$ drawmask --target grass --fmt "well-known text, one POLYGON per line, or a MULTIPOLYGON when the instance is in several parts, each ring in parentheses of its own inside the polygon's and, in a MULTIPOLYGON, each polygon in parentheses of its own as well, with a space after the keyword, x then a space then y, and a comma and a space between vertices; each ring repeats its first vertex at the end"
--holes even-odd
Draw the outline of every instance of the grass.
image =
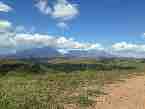
POLYGON ((138 67, 134 69, 127 69, 99 70, 92 69, 80 70, 73 70, 69 73, 64 71, 61 71, 58 73, 53 69, 50 70, 46 69, 44 74, 43 72, 39 73, 29 72, 32 71, 36 71, 34 70, 26 70, 24 69, 10 70, 4 75, 0 75, 0 109, 63 109, 68 106, 68 109, 70 109, 68 105, 72 105, 77 107, 77 109, 81 108, 84 109, 88 107, 93 105, 96 101, 95 101, 98 96, 106 94, 107 93, 103 92, 103 88, 104 84, 109 84, 115 81, 120 81, 123 79, 133 75, 144 74, 144 69, 145 63, 139 60, 132 61, 112 60, 106 62, 106 65, 110 64, 115 65, 134 66, 138 67))

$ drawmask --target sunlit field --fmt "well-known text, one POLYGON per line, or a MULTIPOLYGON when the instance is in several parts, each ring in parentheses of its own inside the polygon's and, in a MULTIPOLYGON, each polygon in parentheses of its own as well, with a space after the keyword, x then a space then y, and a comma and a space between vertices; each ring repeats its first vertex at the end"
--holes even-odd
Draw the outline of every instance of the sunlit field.
POLYGON ((97 102, 95 99, 101 95, 105 95, 108 94, 103 91, 103 86, 107 84, 111 84, 117 81, 123 81, 131 76, 138 75, 143 75, 145 70, 145 61, 140 59, 117 59, 99 60, 85 59, 75 60, 71 60, 59 58, 60 59, 55 59, 49 60, 46 64, 46 62, 22 60, 1 60, 0 65, 0 108, 3 109, 69 109, 70 106, 75 107, 79 109, 83 109, 88 108, 92 106, 97 102))

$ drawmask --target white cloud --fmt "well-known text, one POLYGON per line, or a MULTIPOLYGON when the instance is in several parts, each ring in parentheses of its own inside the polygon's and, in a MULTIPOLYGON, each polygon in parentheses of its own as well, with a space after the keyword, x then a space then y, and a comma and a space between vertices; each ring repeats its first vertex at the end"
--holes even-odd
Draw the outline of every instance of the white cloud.
POLYGON ((0 20, 0 29, 6 29, 11 27, 12 26, 11 22, 4 20, 0 20))
POLYGON ((59 20, 64 21, 66 20, 70 20, 77 16, 79 12, 76 4, 72 4, 65 0, 57 0, 57 3, 54 5, 53 10, 54 10, 52 14, 53 17, 59 20))
POLYGON ((39 12, 43 12, 42 13, 47 15, 52 13, 52 11, 51 7, 48 6, 48 1, 46 0, 39 0, 39 2, 37 2, 36 7, 41 11, 39 12))
POLYGON ((69 28, 67 24, 63 22, 59 22, 58 24, 57 22, 57 26, 62 29, 68 29, 69 28))
POLYGON ((50 16, 58 22, 57 26, 64 29, 65 28, 67 27, 67 23, 66 22, 73 19, 74 18, 79 14, 79 10, 77 6, 77 4, 73 4, 69 2, 66 0, 56 0, 56 1, 52 6, 51 8, 48 4, 48 0, 39 0, 36 5, 36 6, 40 11, 42 13, 46 15, 49 15, 50 16))
POLYGON ((54 18, 62 21, 69 20, 70 20, 78 15, 79 11, 78 12, 78 8, 76 4, 72 4, 70 3, 66 0, 55 0, 57 1, 51 8, 48 4, 48 0, 39 0, 36 5, 36 6, 43 14, 50 15, 54 18))
POLYGON ((39 46, 54 46, 52 45, 53 43, 54 38, 53 40, 52 36, 37 34, 29 34, 23 33, 19 33, 17 34, 16 34, 15 38, 17 45, 22 45, 20 44, 31 46, 31 45, 35 45, 36 47, 39 46))
POLYGON ((13 39, 14 38, 10 38, 8 33, 6 34, 0 34, 0 36, 2 35, 4 36, 0 37, 0 44, 0 48, 6 49, 15 48, 16 43, 15 42, 13 39))
POLYGON ((145 44, 135 44, 124 42, 119 42, 121 43, 116 43, 112 45, 112 49, 116 51, 128 51, 141 52, 145 52, 145 44))
POLYGON ((12 30, 12 26, 11 22, 3 20, 0 20, 0 54, 6 54, 12 52, 16 52, 16 48, 14 47, 16 47, 16 43, 14 39, 15 35, 14 31, 13 33, 12 30))
POLYGON ((0 12, 8 12, 12 10, 12 8, 6 4, 4 4, 4 3, 0 1, 0 12))
MULTIPOLYGON (((59 52, 64 53, 68 52, 70 50, 102 50, 117 56, 130 57, 145 57, 145 44, 138 44, 125 42, 118 42, 111 45, 105 48, 105 47, 98 43, 94 43, 82 42, 77 41, 71 38, 67 38, 63 36, 59 36, 57 37, 52 35, 46 34, 35 33, 27 32, 27 30, 22 26, 17 26, 15 32, 11 32, 12 26, 11 22, 2 20, 0 20, 0 53, 1 55, 2 51, 15 51, 21 49, 21 50, 31 48, 41 47, 46 46, 56 48, 59 52), (19 31, 19 32, 16 31, 20 30, 19 31), (24 29, 25 31, 25 32, 23 31, 24 29), (111 46, 111 48, 109 47, 111 46)), ((32 27, 32 31, 33 30, 36 28, 32 27)))
POLYGON ((70 50, 102 50, 117 56, 126 57, 133 57, 138 58, 145 57, 145 44, 137 44, 125 42, 119 42, 112 45, 110 50, 109 47, 105 47, 98 43, 94 43, 80 42, 75 40, 71 38, 67 38, 62 36, 58 36, 58 37, 46 34, 41 34, 37 33, 31 34, 33 33, 15 33, 15 34, 7 30, 8 31, 2 32, 4 33, 0 32, 0 55, 2 52, 2 50, 13 51, 28 49, 33 48, 46 46, 50 47, 55 48, 60 52, 65 54, 66 53, 70 50))
POLYGON ((116 43, 112 45, 110 50, 109 47, 105 47, 98 43, 89 43, 85 42, 83 43, 75 40, 71 38, 67 38, 62 36, 57 37, 46 34, 32 34, 20 33, 16 35, 15 40, 18 46, 25 45, 22 47, 24 47, 28 46, 29 48, 32 47, 40 47, 47 46, 51 47, 56 48, 59 52, 64 53, 68 52, 70 50, 102 50, 117 56, 126 57, 132 57, 139 58, 144 57, 145 51, 145 44, 138 44, 123 42, 116 43))
POLYGON ((8 53, 10 51, 15 51, 16 42, 15 42, 14 38, 15 34, 11 33, 12 32, 8 29, 4 29, 3 31, 0 31, 0 53, 1 55, 2 51, 6 51, 7 49, 8 53))
POLYGON ((58 49, 58 52, 62 53, 60 54, 65 54, 69 52, 68 50, 64 49, 58 49))
POLYGON ((53 47, 57 49, 78 49, 87 50, 94 49, 98 49, 100 50, 104 48, 99 44, 83 43, 81 43, 70 38, 68 38, 68 39, 62 36, 58 37, 50 36, 52 35, 40 34, 24 34, 20 33, 22 34, 16 34, 15 40, 16 40, 17 45, 22 45, 20 44, 26 45, 30 45, 28 46, 34 45, 38 47, 41 46, 48 46, 53 47))

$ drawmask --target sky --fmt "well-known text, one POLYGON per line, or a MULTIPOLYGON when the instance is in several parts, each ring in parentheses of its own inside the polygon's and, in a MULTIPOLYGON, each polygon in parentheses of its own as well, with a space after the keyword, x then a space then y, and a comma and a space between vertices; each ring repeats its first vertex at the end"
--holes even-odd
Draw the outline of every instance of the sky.
POLYGON ((145 0, 83 0, 0 0, 0 54, 3 53, 15 52, 17 50, 29 49, 34 47, 49 46, 59 49, 67 50, 74 49, 88 50, 92 49, 114 51, 122 51, 141 52, 145 52, 145 11, 145 0))

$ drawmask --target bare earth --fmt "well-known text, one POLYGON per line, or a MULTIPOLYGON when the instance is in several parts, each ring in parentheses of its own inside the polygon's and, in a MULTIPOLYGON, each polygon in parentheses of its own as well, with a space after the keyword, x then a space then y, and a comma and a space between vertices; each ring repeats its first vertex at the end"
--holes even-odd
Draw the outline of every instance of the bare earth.
POLYGON ((110 85, 105 88, 105 92, 109 93, 108 94, 100 97, 97 99, 97 102, 93 109, 145 109, 145 76, 135 76, 137 77, 133 77, 128 79, 123 82, 118 82, 120 83, 110 85))

